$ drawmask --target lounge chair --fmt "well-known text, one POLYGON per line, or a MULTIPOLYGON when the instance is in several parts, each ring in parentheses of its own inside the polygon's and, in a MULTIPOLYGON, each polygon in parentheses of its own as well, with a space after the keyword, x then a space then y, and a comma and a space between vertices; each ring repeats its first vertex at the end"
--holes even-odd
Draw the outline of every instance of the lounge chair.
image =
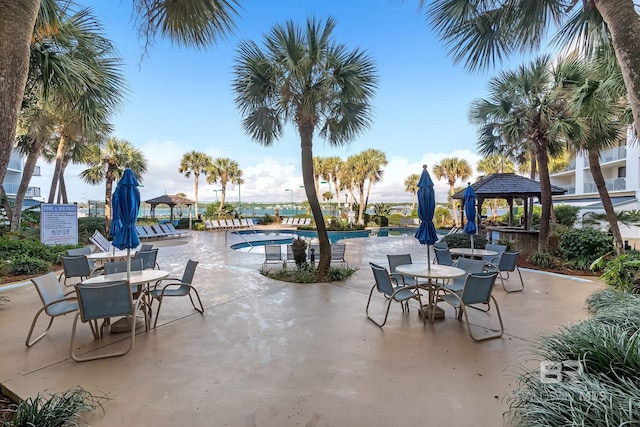
POLYGON ((152 237, 148 233, 144 228, 143 226, 138 226, 137 224, 136 229, 137 233, 140 240, 148 239, 152 237))
POLYGON ((159 224, 153 224, 155 225, 151 225, 151 229, 154 231, 155 235, 155 237, 165 238, 166 237, 176 237, 167 233, 163 230, 159 224))
POLYGON ((298 226, 300 222, 301 218, 293 218, 291 223, 290 225, 294 226, 298 226))
POLYGON ((331 262, 340 262, 344 268, 344 266, 348 264, 347 263, 345 259, 346 245, 347 244, 332 244, 331 247, 331 262))
MULTIPOLYGON (((466 277, 461 291, 455 292, 443 287, 437 289, 435 297, 435 301, 443 301, 448 303, 456 309, 457 319, 461 321, 463 314, 465 319, 470 337, 476 341, 480 341, 495 338, 502 336, 504 329, 499 307, 492 293, 497 275, 496 271, 491 273, 474 273, 470 274, 466 277), (492 300, 495 306, 500 326, 500 330, 495 334, 481 337, 477 337, 473 335, 467 312, 467 307, 477 308, 474 305, 481 304, 485 304, 489 307, 492 300)), ((432 320, 435 309, 432 313, 432 320)), ((483 311, 487 312, 489 309, 483 311)))
POLYGON ((101 252, 106 252, 112 249, 111 242, 101 233, 96 229, 93 234, 89 239, 101 252))
POLYGON ((422 307, 421 295, 417 286, 403 286, 396 283, 396 286, 393 285, 393 280, 384 267, 370 263, 374 277, 375 282, 370 292, 366 307, 366 317, 379 327, 383 327, 387 320, 390 308, 392 302, 397 302, 401 305, 403 312, 409 312, 408 300, 413 299, 418 301, 420 307, 422 307), (374 289, 382 293, 387 301, 385 316, 381 324, 370 316, 368 311, 374 289))
POLYGON ((293 245, 291 244, 287 244, 286 249, 286 254, 285 263, 287 263, 291 262, 295 263, 295 259, 293 249, 293 245))
POLYGON ((42 306, 36 313, 34 317, 25 342, 26 347, 30 347, 44 337, 51 327, 55 317, 74 312, 78 310, 78 304, 75 296, 69 296, 74 291, 65 293, 65 290, 52 271, 42 276, 32 278, 31 280, 35 287, 42 302, 42 306), (45 312, 50 318, 48 325, 44 332, 32 340, 30 340, 41 312, 45 312))
POLYGON ((263 263, 263 267, 264 266, 269 263, 283 263, 281 249, 280 245, 265 245, 264 249, 265 251, 265 259, 263 263))
POLYGON ((178 235, 178 237, 182 237, 182 238, 191 236, 191 233, 187 230, 177 230, 173 224, 171 223, 165 223, 165 228, 166 228, 171 232, 178 235))
POLYGON ((300 221, 299 225, 308 226, 312 225, 311 224, 311 218, 302 218, 300 221))
POLYGON ((79 318, 84 323, 89 323, 95 340, 102 336, 102 330, 111 317, 128 316, 135 319, 142 302, 142 296, 134 303, 132 297, 130 285, 126 280, 121 280, 98 285, 94 284, 88 285, 79 284, 75 286, 79 309, 74 319, 70 347, 70 357, 77 362, 121 356, 127 353, 134 347, 136 322, 131 320, 131 335, 128 346, 124 350, 98 354, 92 351, 89 356, 81 357, 76 354, 76 338, 77 322, 79 318), (102 326, 98 326, 98 320, 103 320, 102 326))
POLYGON ((160 281, 160 284, 150 291, 150 295, 153 299, 157 299, 159 303, 153 327, 156 327, 164 297, 172 297, 189 296, 192 305, 197 312, 203 314, 204 310, 203 305, 197 290, 193 285, 193 279, 198 262, 197 261, 189 260, 185 268, 182 278, 166 278, 160 281), (199 308, 195 305, 192 295, 193 291, 199 304, 199 308))

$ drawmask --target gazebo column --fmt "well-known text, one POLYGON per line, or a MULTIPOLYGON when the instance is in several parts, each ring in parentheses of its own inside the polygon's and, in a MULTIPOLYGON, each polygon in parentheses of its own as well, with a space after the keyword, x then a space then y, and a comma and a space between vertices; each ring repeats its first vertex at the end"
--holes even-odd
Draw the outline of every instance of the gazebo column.
POLYGON ((513 197, 508 197, 507 200, 509 208, 508 224, 510 228, 511 227, 513 226, 513 197))

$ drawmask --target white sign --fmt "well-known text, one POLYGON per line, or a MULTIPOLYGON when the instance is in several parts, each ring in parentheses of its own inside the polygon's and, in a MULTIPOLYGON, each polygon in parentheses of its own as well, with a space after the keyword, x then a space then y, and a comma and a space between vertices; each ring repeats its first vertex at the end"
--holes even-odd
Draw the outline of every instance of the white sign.
POLYGON ((63 244, 77 245, 78 239, 78 214, 77 205, 73 204, 41 204, 41 242, 48 245, 63 244))

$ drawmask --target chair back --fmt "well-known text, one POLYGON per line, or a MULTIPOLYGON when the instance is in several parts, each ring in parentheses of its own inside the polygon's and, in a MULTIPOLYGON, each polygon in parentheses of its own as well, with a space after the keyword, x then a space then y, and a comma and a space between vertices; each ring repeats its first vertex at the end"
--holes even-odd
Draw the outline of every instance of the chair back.
POLYGON ((64 274, 65 279, 73 277, 89 277, 91 274, 91 267, 88 258, 84 255, 76 255, 72 256, 66 255, 68 256, 61 256, 61 258, 64 274))
POLYGON ((142 269, 154 269, 156 265, 157 256, 158 252, 158 249, 152 249, 147 251, 141 250, 137 251, 132 261, 142 260, 142 269))
POLYGON ((507 247, 506 245, 494 244, 487 244, 485 248, 487 250, 497 252, 497 254, 492 256, 486 256, 485 255, 484 260, 489 263, 496 264, 498 263, 500 259, 502 254, 506 251, 507 247))
POLYGON ((151 244, 142 244, 139 250, 142 251, 148 251, 153 249, 153 245, 151 244))
POLYGON ((392 283, 386 268, 376 264, 369 262, 371 267, 378 291, 390 296, 392 295, 394 291, 392 283))
POLYGON ((345 254, 346 250, 346 244, 333 244, 330 246, 331 250, 331 260, 336 261, 343 261, 344 259, 345 254))
POLYGON ((265 245, 265 261, 280 261, 282 257, 281 252, 281 246, 279 245, 265 245))
POLYGON ((92 252, 90 247, 86 246, 81 248, 68 249, 67 251, 67 255, 73 256, 84 255, 90 255, 92 252))
POLYGON ((520 251, 512 251, 508 252, 504 252, 501 257, 498 266, 499 271, 504 271, 511 272, 515 271, 516 265, 517 265, 517 261, 520 251))
POLYGON ((77 284, 75 288, 82 321, 86 322, 90 320, 129 315, 133 313, 133 304, 131 290, 129 283, 125 280, 121 280, 98 285, 93 284, 89 285, 77 284))
POLYGON ((433 245, 434 248, 447 249, 449 249, 447 242, 445 240, 442 240, 435 242, 433 245))
POLYGON ((136 228, 136 230, 138 234, 138 236, 144 238, 149 237, 149 235, 147 231, 142 227, 144 226, 137 225, 136 228))
POLYGON ((287 244, 286 249, 287 250, 286 255, 286 260, 295 260, 292 244, 287 244))
POLYGON ((482 273, 484 269, 485 262, 483 260, 479 260, 470 258, 465 258, 463 257, 458 259, 456 267, 464 270, 467 274, 471 274, 482 273))
MULTIPOLYGON (((42 302, 45 306, 54 302, 63 300, 66 298, 64 289, 54 273, 50 272, 46 274, 38 277, 30 278, 36 288, 39 296, 42 302)), ((52 316, 57 314, 50 311, 55 306, 50 306, 44 310, 48 315, 52 316)))
POLYGON ((193 260, 189 260, 185 269, 181 282, 184 283, 188 284, 192 284, 194 275, 195 274, 195 270, 198 264, 198 262, 193 260))
POLYGON ((92 236, 89 238, 91 242, 95 244, 100 250, 104 252, 109 251, 111 246, 111 242, 103 235, 97 230, 95 230, 92 236))
POLYGON ((397 266, 405 264, 412 264, 412 259, 410 254, 399 254, 397 255, 387 255, 389 266, 389 271, 395 274, 397 266))
POLYGON ((448 248, 439 248, 434 246, 434 251, 436 259, 438 264, 443 265, 452 266, 453 264, 453 260, 450 252, 448 248))
MULTIPOLYGON (((104 264, 104 274, 106 275, 127 272, 127 261, 116 261, 114 262, 108 262, 104 264)), ((130 265, 130 271, 139 271, 143 270, 143 263, 141 259, 136 260, 132 258, 130 265)))
POLYGON ((461 299, 465 305, 478 304, 482 303, 486 304, 490 302, 491 294, 497 275, 496 271, 491 273, 473 273, 468 275, 465 282, 464 288, 462 292, 461 299))

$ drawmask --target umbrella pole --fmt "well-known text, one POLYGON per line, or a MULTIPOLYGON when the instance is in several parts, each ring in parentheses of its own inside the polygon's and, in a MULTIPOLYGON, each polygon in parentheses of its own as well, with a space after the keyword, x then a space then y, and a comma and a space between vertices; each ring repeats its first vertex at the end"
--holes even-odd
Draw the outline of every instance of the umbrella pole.
POLYGON ((127 248, 127 281, 130 281, 131 261, 130 254, 130 248, 127 248))
POLYGON ((427 260, 428 270, 430 274, 431 259, 430 258, 431 245, 427 245, 427 260))
POLYGON ((474 246, 474 235, 472 234, 470 235, 471 243, 471 249, 473 252, 474 246))

